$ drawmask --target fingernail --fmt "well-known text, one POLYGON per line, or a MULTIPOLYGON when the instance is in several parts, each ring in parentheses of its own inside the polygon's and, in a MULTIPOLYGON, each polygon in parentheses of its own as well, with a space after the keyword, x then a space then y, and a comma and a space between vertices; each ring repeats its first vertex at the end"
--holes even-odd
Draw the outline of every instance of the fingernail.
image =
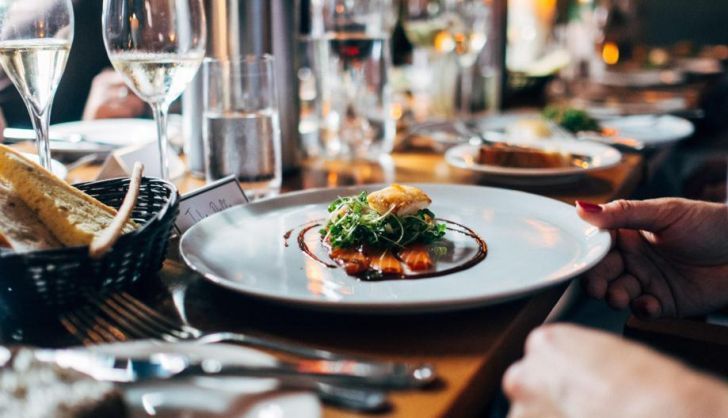
POLYGON ((577 206, 578 206, 586 212, 589 213, 598 213, 602 212, 603 208, 599 205, 587 202, 581 201, 576 201, 577 206))

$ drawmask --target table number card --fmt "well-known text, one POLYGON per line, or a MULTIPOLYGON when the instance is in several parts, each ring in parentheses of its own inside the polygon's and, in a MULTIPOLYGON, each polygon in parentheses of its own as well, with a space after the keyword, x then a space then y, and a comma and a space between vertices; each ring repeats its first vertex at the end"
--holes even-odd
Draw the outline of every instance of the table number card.
POLYGON ((175 225, 179 234, 183 233, 198 222, 207 217, 231 207, 248 203, 249 201, 234 175, 219 180, 195 191, 189 193, 181 197, 180 202, 180 212, 177 218, 175 225))

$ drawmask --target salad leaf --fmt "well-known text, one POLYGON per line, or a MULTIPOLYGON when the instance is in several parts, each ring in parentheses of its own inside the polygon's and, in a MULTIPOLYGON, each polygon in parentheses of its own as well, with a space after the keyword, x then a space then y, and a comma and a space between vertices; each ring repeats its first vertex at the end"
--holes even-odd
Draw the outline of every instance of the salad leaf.
POLYGON ((589 116, 586 112, 573 108, 554 106, 547 106, 542 113, 544 117, 551 120, 570 132, 575 133, 585 131, 598 131, 601 129, 597 121, 589 116))
POLYGON ((415 243, 427 244, 439 240, 445 235, 447 225, 436 222, 434 213, 427 209, 420 210, 415 214, 399 216, 391 212, 380 214, 369 206, 366 191, 356 196, 340 197, 330 204, 328 210, 330 217, 325 227, 320 230, 323 239, 334 248, 346 248, 364 246, 380 249, 399 249, 415 243))

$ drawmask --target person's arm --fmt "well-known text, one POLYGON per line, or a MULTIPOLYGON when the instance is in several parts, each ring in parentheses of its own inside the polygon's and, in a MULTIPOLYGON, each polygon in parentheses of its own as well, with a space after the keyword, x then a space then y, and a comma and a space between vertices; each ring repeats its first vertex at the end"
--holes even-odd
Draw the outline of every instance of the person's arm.
POLYGON ((577 202, 577 213, 586 221, 599 227, 611 230, 614 239, 613 248, 601 262, 585 275, 584 284, 587 293, 596 298, 605 298, 610 305, 618 309, 630 307, 637 314, 650 317, 669 316, 686 316, 703 314, 728 305, 728 205, 673 198, 664 198, 641 201, 617 201, 602 205, 577 202))
POLYGON ((503 389, 511 404, 508 418, 555 418, 560 417, 581 418, 665 417, 678 418, 707 417, 728 417, 728 385, 710 376, 698 373, 671 359, 640 345, 628 342, 616 336, 570 325, 550 325, 533 331, 527 340, 525 357, 510 368, 503 377, 503 389))
POLYGON ((113 70, 105 70, 94 78, 88 98, 84 109, 83 116, 84 120, 112 118, 124 118, 137 117, 143 115, 146 109, 145 103, 132 92, 128 88, 123 81, 122 76, 113 70))

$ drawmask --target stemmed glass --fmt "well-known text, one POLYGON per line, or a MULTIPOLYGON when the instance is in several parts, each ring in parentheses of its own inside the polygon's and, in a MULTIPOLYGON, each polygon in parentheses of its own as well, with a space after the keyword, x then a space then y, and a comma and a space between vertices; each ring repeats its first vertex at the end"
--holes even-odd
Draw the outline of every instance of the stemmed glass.
POLYGON ((402 18, 403 28, 408 39, 413 45, 412 66, 414 73, 412 77, 412 89, 417 90, 427 91, 431 84, 435 71, 432 67, 435 55, 439 52, 450 52, 443 50, 442 40, 446 32, 447 22, 444 1, 440 0, 408 0, 403 3, 402 18))
POLYGON ((74 18, 71 0, 0 0, 0 64, 7 75, 18 90, 29 112, 36 135, 39 160, 44 168, 51 170, 51 161, 48 132, 53 99, 67 61, 74 35, 74 18))
POLYGON ((113 66, 123 77, 126 83, 138 96, 152 107, 157 126, 161 177, 169 179, 169 169, 167 159, 167 115, 170 104, 179 97, 199 69, 205 54, 206 38, 206 25, 202 0, 104 0, 103 11, 103 35, 106 48, 113 66))
POLYGON ((456 55, 460 74, 460 112, 462 118, 470 115, 470 110, 473 85, 473 74, 474 66, 487 41, 487 33, 490 14, 490 7, 487 0, 446 0, 447 16, 447 31, 451 41, 452 49, 456 55))

